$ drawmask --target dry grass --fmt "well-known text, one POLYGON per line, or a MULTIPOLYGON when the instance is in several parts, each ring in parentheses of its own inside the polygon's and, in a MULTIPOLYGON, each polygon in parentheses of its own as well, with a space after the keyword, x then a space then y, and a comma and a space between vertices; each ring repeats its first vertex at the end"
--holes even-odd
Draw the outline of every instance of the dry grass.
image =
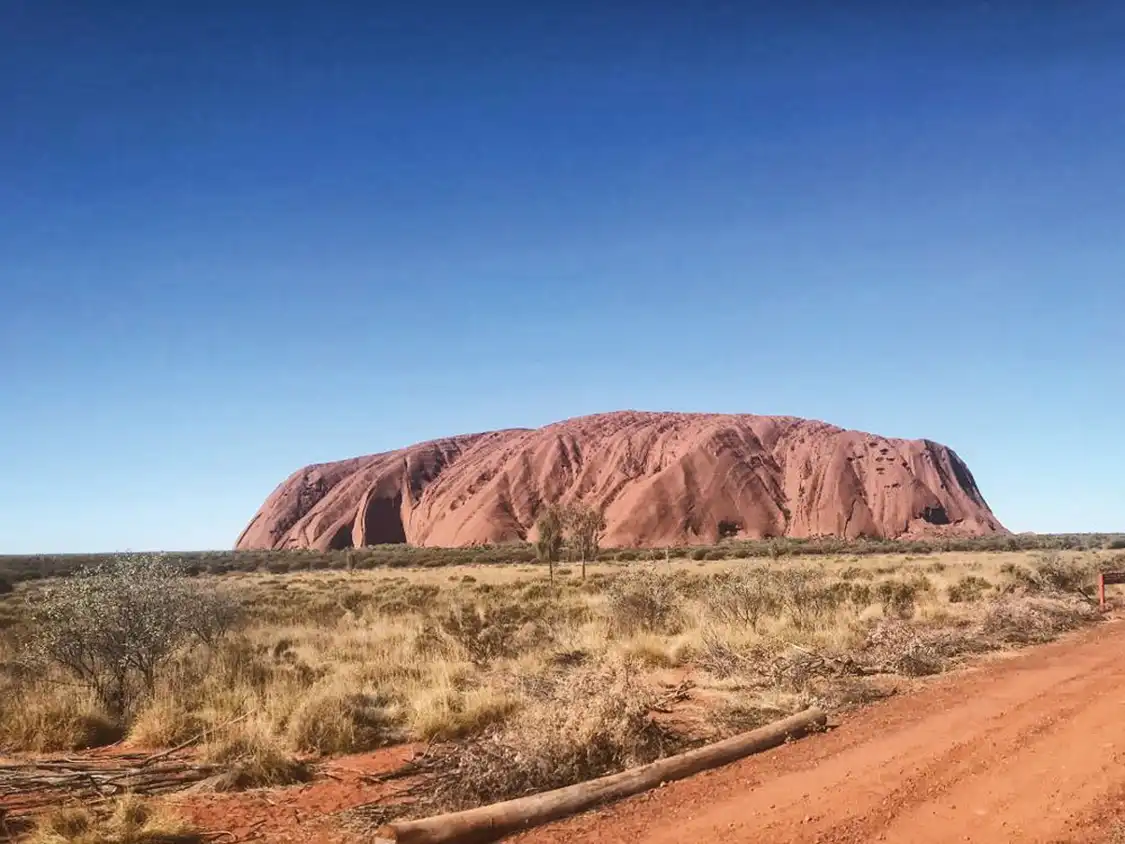
POLYGON ((607 663, 592 669, 583 669, 549 679, 539 694, 523 708, 520 717, 489 736, 470 743, 452 757, 452 764, 438 780, 434 797, 435 807, 452 810, 564 786, 653 760, 678 747, 680 742, 657 726, 649 715, 656 696, 624 663, 607 663))
POLYGON ((1099 612, 1090 602, 1070 597, 1050 596, 1027 596, 1007 595, 989 604, 982 620, 981 631, 1000 644, 1009 645, 1035 644, 1049 641, 1063 633, 1077 628, 1098 618, 1099 612))
POLYGON ((84 693, 68 694, 54 686, 32 682, 21 688, 6 692, 0 683, 0 700, 4 701, 4 708, 0 715, 0 745, 34 752, 75 751, 107 745, 121 739, 123 735, 122 727, 98 709, 97 705, 84 693))
MULTIPOLYGON (((461 740, 466 756, 446 802, 473 801, 559 784, 653 757, 680 742, 647 716, 665 674, 692 679, 694 701, 709 712, 699 733, 725 734, 815 703, 831 708, 854 705, 886 692, 869 678, 874 671, 912 678, 945 670, 971 652, 1043 641, 1099 617, 1084 596, 1100 552, 1052 554, 954 552, 919 555, 824 556, 812 563, 783 560, 716 560, 593 564, 585 581, 572 574, 549 584, 543 566, 521 564, 401 570, 266 572, 225 575, 221 581, 246 606, 247 623, 213 645, 179 652, 160 672, 153 692, 123 724, 108 723, 81 691, 16 669, 15 640, 0 641, 0 699, 18 702, 0 711, 0 748, 19 749, 77 748, 110 740, 125 731, 130 744, 165 748, 210 730, 201 752, 232 770, 219 787, 239 788, 288 783, 308 775, 299 757, 359 752, 407 740, 461 740)), ((36 585, 21 583, 15 595, 0 597, 0 606, 36 585)))
POLYGON ((308 780, 311 774, 309 766, 292 755, 267 723, 259 720, 249 720, 222 732, 202 749, 203 761, 222 765, 224 773, 210 785, 216 791, 238 791, 251 788, 287 785, 308 780))
POLYGON ((182 821, 136 797, 122 797, 100 810, 78 807, 57 807, 41 817, 33 831, 26 839, 26 844, 196 844, 204 840, 202 836, 182 821))
POLYGON ((364 692, 338 678, 333 678, 310 690, 293 711, 288 721, 287 734, 290 744, 300 751, 328 755, 335 755, 370 750, 393 743, 401 738, 397 706, 377 691, 364 692))

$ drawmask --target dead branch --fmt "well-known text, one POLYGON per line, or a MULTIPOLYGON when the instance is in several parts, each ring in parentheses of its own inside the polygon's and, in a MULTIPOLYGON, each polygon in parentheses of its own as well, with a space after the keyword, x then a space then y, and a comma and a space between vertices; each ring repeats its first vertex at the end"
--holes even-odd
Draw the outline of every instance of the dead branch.
POLYGON ((190 763, 182 760, 166 760, 158 764, 135 755, 112 758, 62 759, 0 763, 0 809, 11 815, 32 812, 68 801, 98 802, 128 793, 149 796, 180 790, 207 778, 218 772, 216 766, 190 763))
POLYGON ((221 730, 247 719, 251 713, 248 712, 217 726, 209 728, 173 748, 161 752, 148 757, 139 765, 143 767, 153 762, 170 756, 204 739, 210 734, 221 730))
POLYGON ((809 709, 763 728, 614 775, 546 792, 465 811, 412 821, 392 822, 379 829, 377 834, 401 844, 457 844, 493 841, 511 832, 524 829, 652 788, 778 745, 794 737, 824 726, 827 717, 818 709, 809 709))

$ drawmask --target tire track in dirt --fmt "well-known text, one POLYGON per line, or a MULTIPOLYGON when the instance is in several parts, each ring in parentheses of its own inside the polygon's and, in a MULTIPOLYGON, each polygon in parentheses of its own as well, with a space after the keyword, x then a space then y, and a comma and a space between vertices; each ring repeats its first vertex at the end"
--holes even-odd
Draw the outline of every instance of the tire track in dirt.
POLYGON ((522 842, 649 842, 764 841, 779 844, 857 844, 861 842, 1089 842, 1098 834, 1107 815, 1115 815, 1125 790, 1125 625, 1116 620, 1048 646, 1032 649, 924 684, 920 689, 847 716, 839 729, 664 788, 608 808, 523 835, 522 842))
MULTIPOLYGON (((1097 695, 1103 683, 1099 672, 1116 668, 1111 660, 1102 660, 1085 668, 1094 673, 1086 676, 1073 676, 1009 710, 1000 710, 977 728, 969 727, 966 740, 955 741, 943 755, 912 761, 900 771, 904 781, 884 798, 885 811, 874 811, 854 822, 839 824, 819 839, 825 841, 885 840, 890 841, 948 841, 956 826, 957 805, 972 807, 970 821, 977 836, 987 827, 990 841, 1001 841, 1007 836, 1020 834, 1018 824, 1010 820, 1003 804, 991 804, 973 791, 993 774, 997 759, 1010 760, 1001 766, 1007 769, 1033 747, 1059 742, 1059 733, 1074 719, 1085 716, 1091 697, 1097 695), (1000 816, 999 828, 988 822, 1000 816), (1043 710, 1044 698, 1050 698, 1049 709, 1043 710)), ((1125 672, 1116 670, 1116 682, 1125 681, 1125 672)), ((962 734, 951 724, 950 735, 962 734)), ((1029 790, 1038 795, 1033 783, 1029 790)), ((977 707, 965 706, 970 713, 977 707)))

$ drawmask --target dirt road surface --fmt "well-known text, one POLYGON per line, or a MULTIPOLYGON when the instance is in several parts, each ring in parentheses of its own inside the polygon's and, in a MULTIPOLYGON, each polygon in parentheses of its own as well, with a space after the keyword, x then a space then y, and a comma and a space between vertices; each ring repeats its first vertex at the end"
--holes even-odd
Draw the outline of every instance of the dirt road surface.
POLYGON ((842 718, 836 729, 623 802, 522 835, 521 844, 753 842, 757 844, 854 844, 873 842, 896 844, 942 844, 957 842, 1077 844, 1081 842, 1125 842, 1125 624, 1118 619, 1059 642, 979 664, 842 718))

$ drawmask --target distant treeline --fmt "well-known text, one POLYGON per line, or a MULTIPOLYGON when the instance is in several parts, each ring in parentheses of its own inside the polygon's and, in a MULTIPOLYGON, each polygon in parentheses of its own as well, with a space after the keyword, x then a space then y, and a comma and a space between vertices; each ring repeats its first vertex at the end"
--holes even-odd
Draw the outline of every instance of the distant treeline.
MULTIPOLYGON (((1125 549, 1125 534, 1076 534, 1054 535, 1023 534, 972 538, 942 538, 922 540, 898 540, 818 538, 780 538, 752 541, 729 540, 715 545, 638 549, 634 548, 602 549, 597 556, 600 561, 629 561, 685 558, 704 560, 823 555, 922 554, 956 551, 960 552, 1125 549)), ((334 551, 318 551, 303 549, 238 551, 164 552, 164 556, 177 562, 191 574, 219 574, 260 570, 276 573, 306 570, 450 566, 455 565, 528 563, 536 560, 534 547, 524 542, 498 545, 445 548, 385 545, 334 551)), ((0 555, 0 580, 10 583, 48 577, 64 576, 82 567, 94 565, 119 555, 97 554, 0 555)))

